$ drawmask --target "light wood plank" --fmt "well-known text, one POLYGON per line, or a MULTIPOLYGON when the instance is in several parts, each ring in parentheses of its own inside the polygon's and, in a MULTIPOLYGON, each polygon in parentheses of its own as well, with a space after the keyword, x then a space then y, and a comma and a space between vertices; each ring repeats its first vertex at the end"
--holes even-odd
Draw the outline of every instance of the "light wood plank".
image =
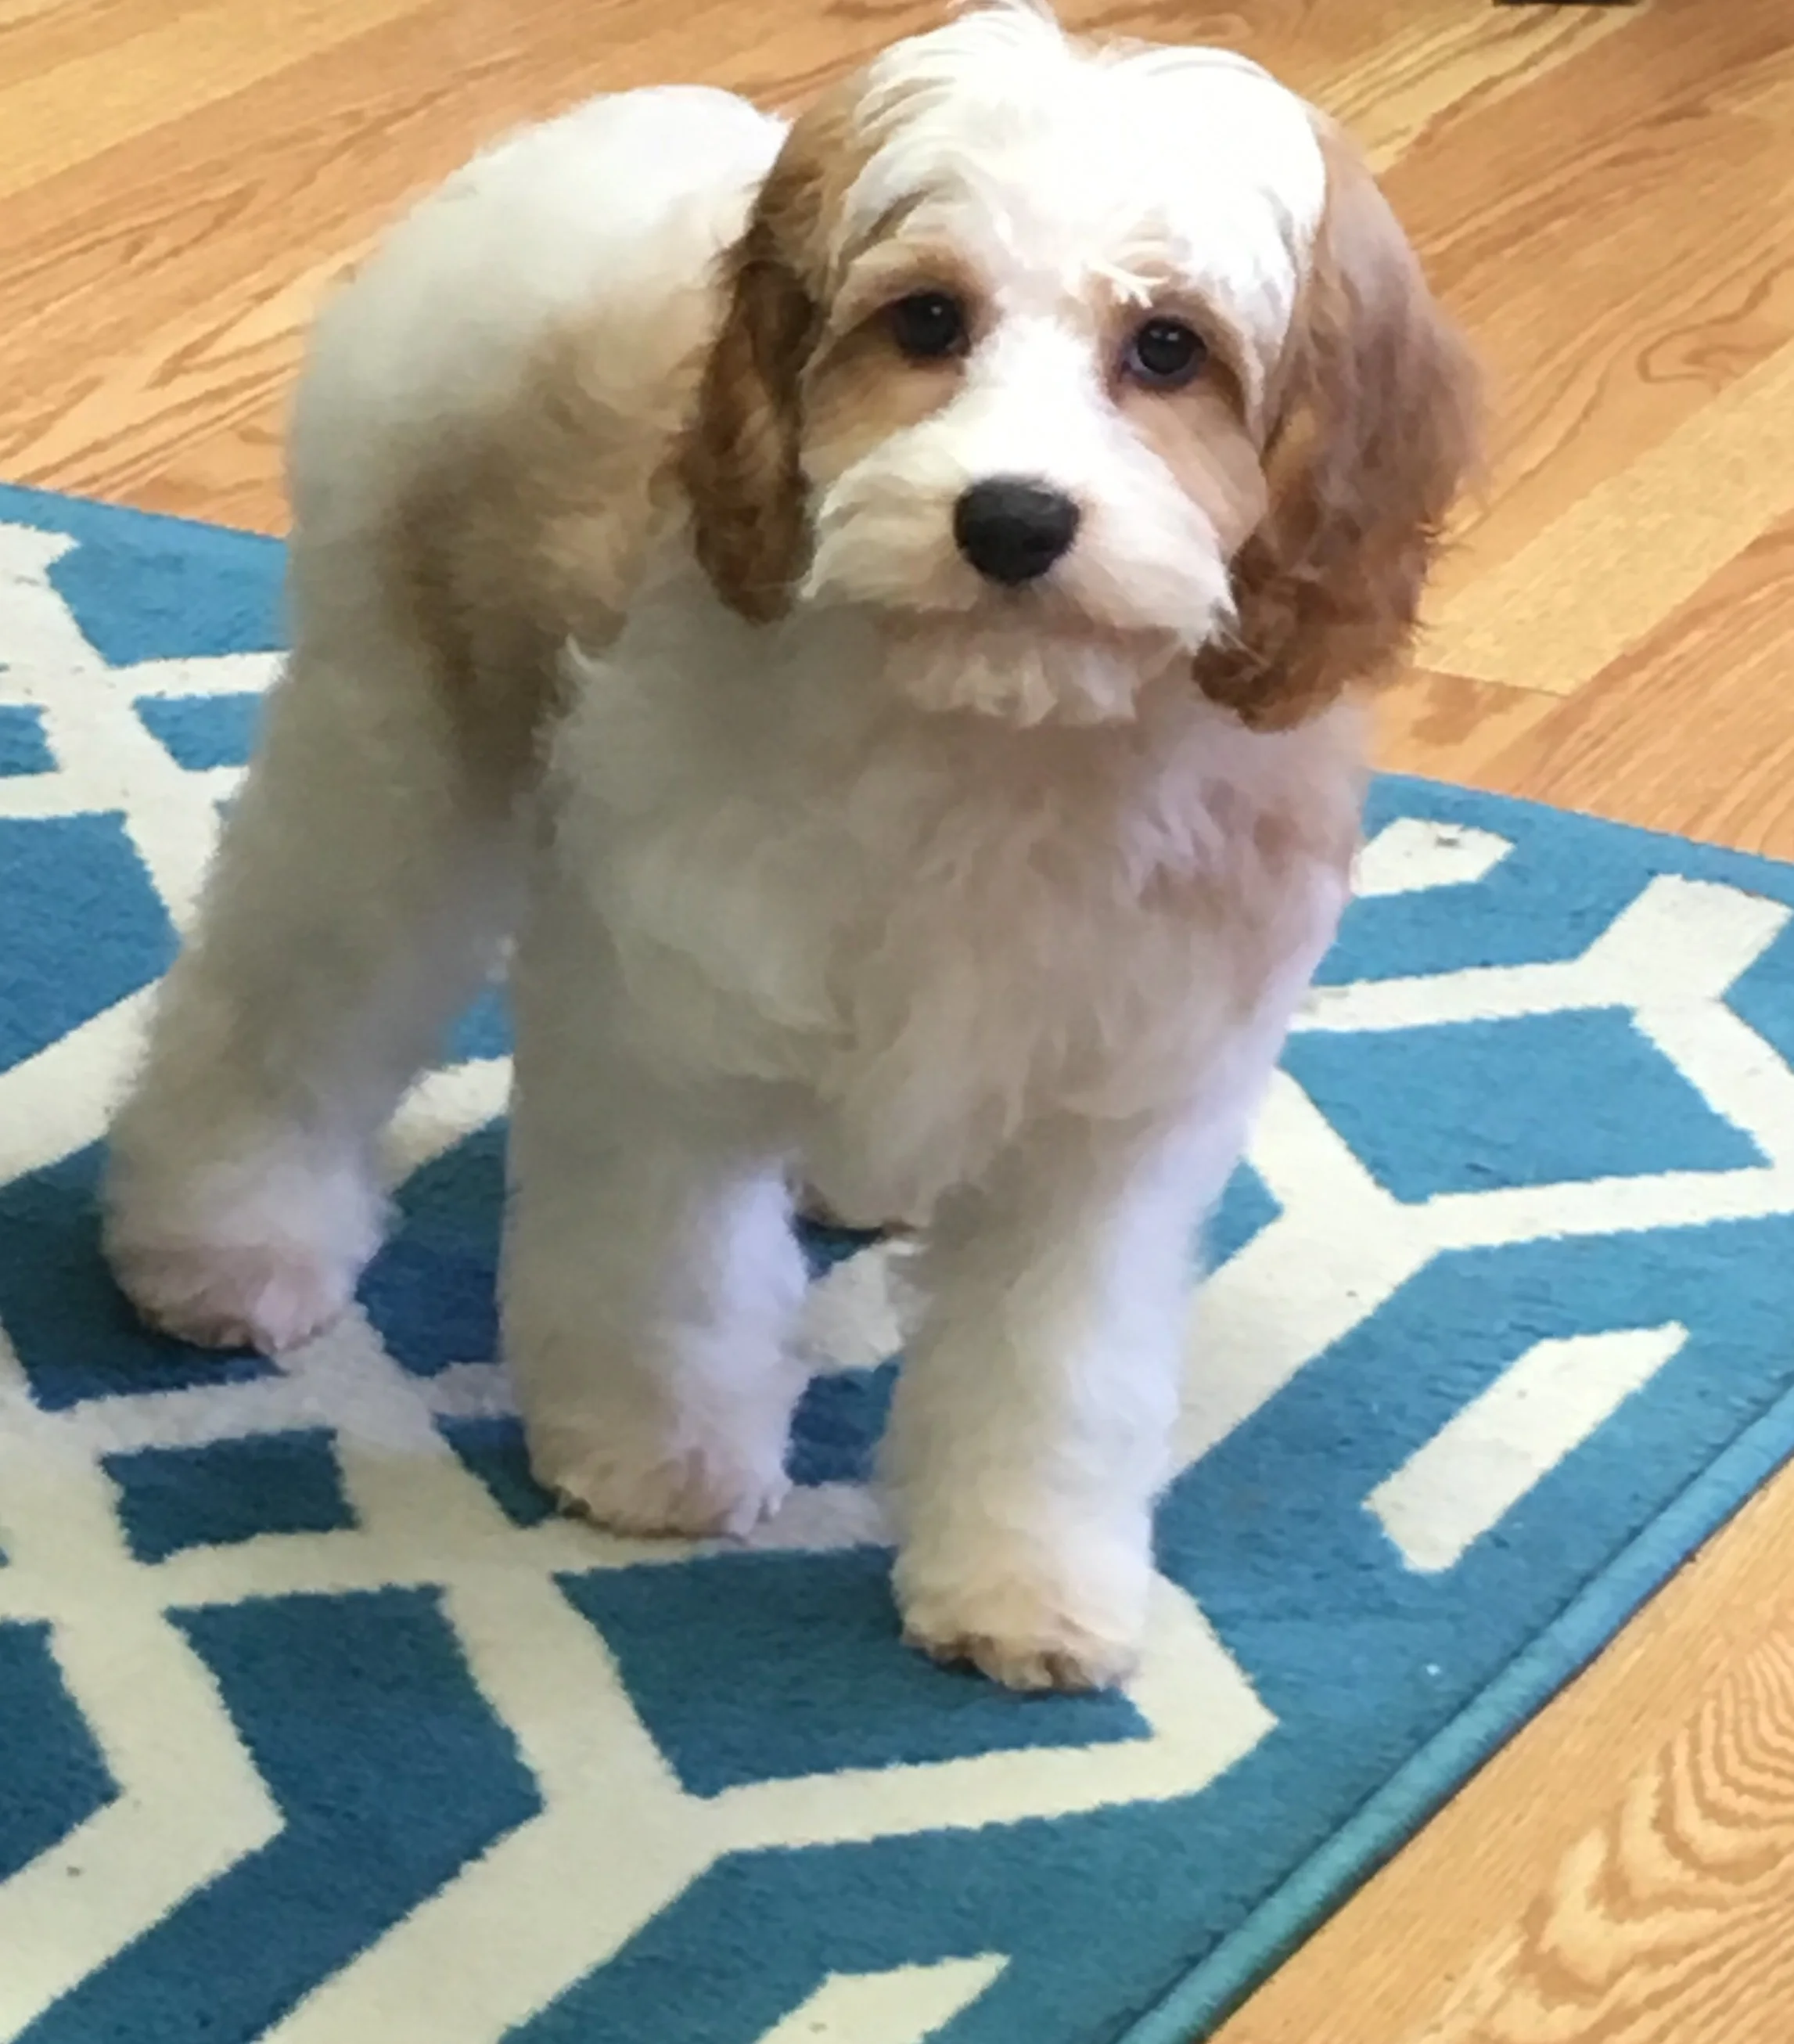
MULTIPOLYGON (((1481 778, 1562 806, 1596 810, 1641 825, 1794 859, 1794 515, 1765 532, 1586 687, 1521 730, 1513 728, 1483 763, 1481 778)), ((1777 428, 1764 421, 1765 443, 1777 428)))
POLYGON ((1717 575, 1794 503, 1794 344, 1788 344, 1729 385, 1641 456, 1608 472, 1497 567, 1484 571, 1436 612, 1429 643, 1454 670, 1474 679, 1572 695, 1717 575))
MULTIPOLYGON (((272 531, 285 524, 279 457, 282 409, 307 323, 330 279, 402 205, 495 132, 598 91, 674 77, 701 78, 782 102, 801 95, 935 10, 924 0, 750 10, 709 0, 670 20, 651 0, 605 0, 602 7, 494 6, 472 0, 381 0, 393 15, 346 22, 335 45, 288 48, 285 65, 239 90, 215 67, 178 87, 175 106, 195 110, 145 133, 104 107, 80 121, 56 110, 54 138, 15 144, 58 163, 85 142, 87 156, 0 202, 0 471, 57 487, 272 531)), ((1612 32, 1594 13, 1478 9, 1469 31, 1458 0, 1358 0, 1346 8, 1316 0, 1271 0, 1246 13, 1224 7, 1072 6, 1067 17, 1128 30, 1234 42, 1272 63, 1299 86, 1362 117, 1368 143, 1380 154, 1452 122, 1456 107, 1498 102, 1612 32)), ((0 38, 0 102, 31 89, 36 66, 70 62, 175 8, 175 0, 66 0, 43 15, 48 45, 0 38)))
MULTIPOLYGON (((1517 93, 1530 91, 1546 72, 1626 27, 1626 17, 1618 10, 1585 6, 1537 6, 1503 9, 1408 7, 1393 10, 1373 48, 1354 48, 1298 80, 1281 44, 1265 47, 1262 58, 1341 120, 1380 172, 1389 168, 1450 117, 1492 111, 1517 93)), ((1339 8, 1336 15, 1362 21, 1362 10, 1339 8)))
MULTIPOLYGON (((1467 110, 1392 168, 1386 185, 1445 297, 1469 327, 1490 369, 1497 459, 1485 504, 1462 521, 1467 542, 1440 574, 1433 612, 1443 627, 1454 601, 1622 467, 1663 440, 1738 379, 1794 340, 1794 25, 1778 0, 1742 0, 1717 8, 1660 0, 1630 14, 1626 29, 1545 72, 1520 98, 1467 110)), ((1430 663, 1448 671, 1478 672, 1442 628, 1427 649, 1430 663)))
MULTIPOLYGON (((605 87, 647 83, 663 75, 653 40, 666 15, 651 0, 609 0, 606 36, 596 39, 585 10, 547 6, 501 12, 452 0, 427 0, 367 29, 349 22, 335 45, 295 59, 253 90, 225 91, 199 116, 99 148, 88 161, 0 206, 0 232, 10 253, 0 279, 0 471, 19 479, 270 531, 285 525, 279 451, 284 407, 306 326, 328 282, 414 190, 436 181, 495 132, 605 87)), ((740 67, 797 55, 789 37, 715 0, 686 14, 685 25, 740 67)), ((0 88, 8 46, 0 40, 0 88)))
POLYGON ((1381 693, 1375 705, 1377 763, 1386 770, 1447 781, 1488 784, 1492 764, 1552 713, 1555 699, 1547 695, 1423 668, 1415 668, 1381 693))
POLYGON ((149 133, 289 67, 296 61, 411 8, 416 0, 285 0, 276 21, 265 10, 225 0, 179 11, 136 2, 83 10, 35 11, 13 35, 8 55, 11 82, 0 88, 0 194, 18 192, 89 159, 96 113, 112 140, 149 133))

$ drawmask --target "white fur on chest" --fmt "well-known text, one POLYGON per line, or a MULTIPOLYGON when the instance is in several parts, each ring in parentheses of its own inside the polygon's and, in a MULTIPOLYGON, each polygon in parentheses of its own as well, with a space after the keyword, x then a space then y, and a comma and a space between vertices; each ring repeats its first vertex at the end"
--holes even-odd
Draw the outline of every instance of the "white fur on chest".
POLYGON ((1350 736, 1336 728, 1259 738, 1182 690, 1146 704, 1137 722, 1101 728, 1021 730, 970 713, 942 717, 894 705, 878 677, 876 646, 851 624, 808 623, 786 636, 747 630, 692 598, 649 605, 605 661, 582 663, 579 697, 555 751, 558 840, 607 928, 636 1043, 676 1084, 759 1081, 812 1181, 849 1213, 919 1212, 947 1186, 975 1181, 1020 1129, 1062 1116, 1166 1123, 1192 1111, 1231 1036, 1296 997, 1331 935, 1345 894, 1340 862, 1292 850, 1293 835, 1335 844, 1350 840, 1358 795, 1350 736))

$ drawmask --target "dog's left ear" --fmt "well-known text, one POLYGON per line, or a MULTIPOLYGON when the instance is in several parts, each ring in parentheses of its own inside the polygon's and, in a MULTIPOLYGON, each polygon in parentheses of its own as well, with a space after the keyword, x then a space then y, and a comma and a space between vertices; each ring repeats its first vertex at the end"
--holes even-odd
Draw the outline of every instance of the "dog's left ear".
POLYGON ((1239 624, 1232 642, 1197 656, 1197 685, 1255 728, 1284 728, 1317 712, 1351 685, 1385 678, 1407 651, 1449 510, 1476 463, 1480 422, 1479 381, 1467 348, 1430 294, 1414 253, 1368 170, 1341 139, 1323 132, 1330 190, 1284 356, 1270 391, 1270 423, 1264 461, 1270 502, 1266 518, 1236 555, 1232 574, 1239 624))
POLYGON ((743 236, 725 261, 723 319, 701 376, 694 413, 681 453, 681 479, 690 505, 695 555, 724 602, 754 622, 766 622, 783 613, 806 562, 809 544, 805 485, 801 468, 801 378, 822 322, 819 299, 804 273, 803 253, 816 231, 821 191, 801 123, 766 181, 743 236))

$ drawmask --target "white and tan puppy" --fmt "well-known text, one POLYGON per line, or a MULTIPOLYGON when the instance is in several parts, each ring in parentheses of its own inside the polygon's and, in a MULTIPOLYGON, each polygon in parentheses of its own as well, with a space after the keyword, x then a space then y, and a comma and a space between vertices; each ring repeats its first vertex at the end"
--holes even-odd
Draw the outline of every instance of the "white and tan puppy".
POLYGON ((1247 61, 1213 50, 1083 44, 1031 7, 1007 5, 898 44, 787 127, 724 93, 674 89, 605 98, 483 155, 402 224, 321 322, 292 433, 294 647, 189 945, 167 981, 143 1070, 117 1122, 107 1204, 116 1270, 148 1318, 194 1340, 288 1348, 343 1308, 381 1230, 380 1131, 509 936, 517 1037, 502 1325, 538 1475, 570 1505, 629 1532, 739 1533, 778 1505, 800 1369, 789 1338, 804 1284, 789 1188, 801 1181, 849 1219, 921 1218, 927 1313, 908 1354, 887 1443, 901 1608, 915 1642, 1020 1687, 1108 1684, 1135 1659, 1151 1581, 1150 1518, 1180 1390, 1193 1234, 1231 1169, 1289 1020, 1346 901, 1362 792, 1361 736, 1347 693, 1397 661, 1471 442, 1470 377, 1389 212, 1354 155, 1315 112, 1247 61))

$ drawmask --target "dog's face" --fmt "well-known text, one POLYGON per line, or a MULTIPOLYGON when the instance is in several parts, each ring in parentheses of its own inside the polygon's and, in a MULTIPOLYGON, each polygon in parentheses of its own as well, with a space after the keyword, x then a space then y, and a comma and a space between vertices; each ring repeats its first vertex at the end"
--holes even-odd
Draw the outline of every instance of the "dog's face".
POLYGON ((1469 382, 1458 346, 1431 305, 1408 247, 1369 177, 1304 105, 1249 63, 1212 50, 1079 51, 1041 13, 1005 6, 900 44, 797 121, 730 263, 727 305, 682 463, 698 555, 725 601, 760 621, 801 607, 850 605, 879 618, 896 685, 924 708, 971 708, 1021 721, 1124 717, 1146 684, 1175 669, 1258 724, 1292 721, 1393 661, 1406 641, 1432 549, 1469 451, 1469 382))

